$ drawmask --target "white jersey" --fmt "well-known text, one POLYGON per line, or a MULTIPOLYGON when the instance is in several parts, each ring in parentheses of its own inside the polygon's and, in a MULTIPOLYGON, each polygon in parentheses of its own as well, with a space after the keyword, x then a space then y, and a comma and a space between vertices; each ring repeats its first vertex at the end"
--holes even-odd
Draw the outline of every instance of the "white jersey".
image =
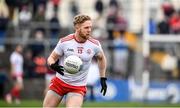
POLYGON ((13 73, 17 75, 22 75, 23 69, 23 59, 22 55, 16 52, 13 52, 10 57, 10 62, 13 66, 14 68, 13 73))
POLYGON ((82 59, 83 63, 81 70, 78 73, 74 74, 70 74, 65 71, 63 76, 58 73, 56 73, 56 76, 66 83, 71 85, 78 86, 85 86, 87 83, 87 77, 88 73, 92 58, 97 55, 100 51, 102 51, 101 45, 100 45, 99 41, 92 38, 89 38, 86 42, 82 43, 80 43, 75 39, 75 35, 73 34, 71 34, 61 39, 60 40, 56 47, 55 47, 54 51, 61 56, 61 58, 59 62, 60 65, 64 65, 63 63, 65 58, 66 58, 71 55, 76 55, 80 57, 82 59))

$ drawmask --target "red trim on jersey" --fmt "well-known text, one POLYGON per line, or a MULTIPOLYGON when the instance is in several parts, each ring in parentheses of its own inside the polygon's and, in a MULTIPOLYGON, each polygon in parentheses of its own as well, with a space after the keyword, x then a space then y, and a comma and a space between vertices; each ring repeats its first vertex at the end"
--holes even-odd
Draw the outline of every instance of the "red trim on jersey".
POLYGON ((51 81, 50 86, 49 84, 49 89, 55 92, 61 96, 63 96, 70 92, 78 93, 84 96, 85 96, 87 90, 86 86, 76 86, 70 85, 64 82, 60 79, 56 77, 54 77, 51 81))
POLYGON ((99 44, 98 40, 94 39, 95 38, 90 37, 88 40, 93 43, 97 45, 98 47, 99 45, 99 44))
POLYGON ((65 37, 60 39, 60 41, 61 43, 67 41, 74 39, 74 34, 69 34, 71 35, 65 36, 65 37))

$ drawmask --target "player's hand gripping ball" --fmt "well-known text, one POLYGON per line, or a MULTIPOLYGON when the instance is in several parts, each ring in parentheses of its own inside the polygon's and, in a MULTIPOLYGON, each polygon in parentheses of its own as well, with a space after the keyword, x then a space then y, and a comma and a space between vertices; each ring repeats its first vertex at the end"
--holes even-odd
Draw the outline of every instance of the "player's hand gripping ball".
POLYGON ((80 69, 82 64, 83 64, 82 60, 77 56, 75 55, 71 55, 67 57, 64 61, 64 68, 67 72, 71 74, 75 74, 75 73, 79 72, 80 69))

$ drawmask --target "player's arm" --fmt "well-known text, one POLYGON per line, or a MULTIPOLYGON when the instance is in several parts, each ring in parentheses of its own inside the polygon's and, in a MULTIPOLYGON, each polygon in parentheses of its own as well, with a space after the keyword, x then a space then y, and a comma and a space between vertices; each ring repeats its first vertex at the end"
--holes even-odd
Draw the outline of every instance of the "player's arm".
POLYGON ((10 56, 10 74, 13 75, 13 71, 14 73, 16 66, 15 68, 16 64, 15 66, 16 63, 16 60, 14 56, 10 56))
POLYGON ((106 58, 103 52, 104 51, 100 51, 97 55, 98 67, 99 67, 100 77, 105 77, 106 69, 106 58))
POLYGON ((52 51, 52 52, 48 58, 47 61, 48 65, 54 64, 59 58, 61 56, 56 53, 57 52, 52 51))
POLYGON ((58 55, 54 50, 50 55, 47 60, 47 63, 51 69, 61 74, 62 75, 64 75, 63 70, 64 72, 64 70, 63 66, 61 66, 58 64, 60 56, 61 55, 58 55))
POLYGON ((13 63, 11 63, 10 72, 11 75, 13 75, 14 69, 15 68, 13 63))
POLYGON ((102 89, 101 87, 101 94, 102 92, 104 96, 105 95, 107 90, 107 86, 106 81, 107 79, 105 74, 106 72, 106 58, 103 51, 101 51, 97 54, 98 68, 99 66, 100 77, 100 81, 102 89))

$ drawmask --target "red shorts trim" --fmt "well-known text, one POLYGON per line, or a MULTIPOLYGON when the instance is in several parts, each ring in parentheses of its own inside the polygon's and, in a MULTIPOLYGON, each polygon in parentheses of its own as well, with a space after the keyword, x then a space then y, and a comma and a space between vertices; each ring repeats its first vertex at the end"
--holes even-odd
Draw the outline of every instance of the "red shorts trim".
POLYGON ((87 90, 86 86, 73 86, 68 84, 64 82, 60 79, 56 77, 54 77, 51 81, 50 86, 49 84, 49 89, 54 91, 61 96, 63 96, 70 92, 73 92, 78 93, 84 96, 85 96, 87 90))
POLYGON ((12 78, 15 80, 17 80, 18 76, 19 77, 23 78, 23 73, 17 73, 19 74, 13 73, 12 74, 12 78))

